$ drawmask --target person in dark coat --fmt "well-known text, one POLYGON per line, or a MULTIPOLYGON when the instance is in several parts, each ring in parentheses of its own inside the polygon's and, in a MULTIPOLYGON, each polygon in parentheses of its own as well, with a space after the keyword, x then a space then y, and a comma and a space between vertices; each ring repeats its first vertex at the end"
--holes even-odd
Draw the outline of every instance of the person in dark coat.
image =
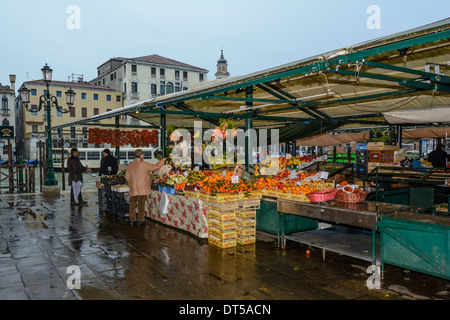
POLYGON ((444 149, 444 145, 442 144, 438 144, 436 150, 432 151, 428 156, 428 161, 431 162, 433 167, 436 168, 446 168, 446 162, 449 157, 447 153, 442 149, 444 149))
POLYGON ((81 162, 78 157, 79 153, 77 148, 71 148, 71 155, 67 161, 67 167, 69 174, 68 179, 68 183, 71 187, 71 205, 82 205, 88 203, 83 200, 81 192, 81 185, 77 200, 75 198, 74 191, 74 187, 77 182, 83 183, 83 171, 92 172, 91 170, 81 164, 81 162))
POLYGON ((118 171, 118 164, 117 160, 113 155, 112 157, 111 153, 109 149, 104 149, 102 153, 103 157, 101 160, 100 168, 99 172, 99 176, 106 175, 116 175, 118 171))

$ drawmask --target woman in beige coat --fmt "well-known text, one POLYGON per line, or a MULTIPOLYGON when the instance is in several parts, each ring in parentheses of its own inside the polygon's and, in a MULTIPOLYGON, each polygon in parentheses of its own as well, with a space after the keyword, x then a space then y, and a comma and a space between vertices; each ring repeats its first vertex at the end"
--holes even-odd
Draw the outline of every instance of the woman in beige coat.
POLYGON ((128 166, 126 171, 125 178, 129 186, 130 192, 130 197, 129 218, 132 225, 137 222, 140 224, 145 224, 145 197, 150 194, 151 188, 150 173, 159 170, 164 165, 166 158, 161 159, 157 164, 151 164, 144 161, 144 153, 142 149, 135 149, 135 158, 128 166), (138 216, 136 221, 136 203, 138 207, 138 216))

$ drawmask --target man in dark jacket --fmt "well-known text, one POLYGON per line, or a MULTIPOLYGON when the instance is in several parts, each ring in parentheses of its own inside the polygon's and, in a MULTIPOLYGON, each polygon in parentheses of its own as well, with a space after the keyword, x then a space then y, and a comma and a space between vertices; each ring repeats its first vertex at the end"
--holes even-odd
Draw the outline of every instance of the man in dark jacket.
POLYGON ((101 160, 100 168, 99 172, 99 176, 106 175, 113 175, 117 174, 118 170, 118 165, 117 160, 113 155, 112 157, 111 153, 109 149, 104 149, 102 153, 103 157, 101 160))
POLYGON ((68 183, 71 187, 71 205, 82 205, 88 203, 82 199, 81 189, 83 184, 83 171, 92 172, 91 170, 82 165, 78 157, 79 153, 77 148, 71 148, 71 155, 67 161, 67 167, 69 174, 68 179, 68 183))
POLYGON ((444 145, 442 144, 438 144, 436 150, 432 151, 428 156, 428 161, 431 162, 433 167, 436 168, 446 168, 446 162, 448 158, 448 154, 442 149, 444 149, 444 145))

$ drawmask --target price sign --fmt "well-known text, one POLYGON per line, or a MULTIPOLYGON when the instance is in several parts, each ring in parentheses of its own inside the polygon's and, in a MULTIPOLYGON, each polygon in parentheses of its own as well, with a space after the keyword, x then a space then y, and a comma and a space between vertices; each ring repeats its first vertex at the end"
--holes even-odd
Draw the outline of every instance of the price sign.
POLYGON ((325 171, 322 171, 321 174, 321 178, 325 180, 329 178, 328 177, 329 173, 325 171))
POLYGON ((187 171, 183 171, 185 172, 183 173, 185 177, 189 177, 187 176, 189 175, 187 171))
POLYGON ((197 172, 199 172, 199 166, 195 166, 194 170, 197 172))
POLYGON ((293 180, 297 178, 297 174, 295 170, 291 171, 291 172, 289 176, 289 179, 293 180))
POLYGON ((234 175, 234 176, 231 177, 231 182, 234 183, 239 183, 239 176, 234 175))

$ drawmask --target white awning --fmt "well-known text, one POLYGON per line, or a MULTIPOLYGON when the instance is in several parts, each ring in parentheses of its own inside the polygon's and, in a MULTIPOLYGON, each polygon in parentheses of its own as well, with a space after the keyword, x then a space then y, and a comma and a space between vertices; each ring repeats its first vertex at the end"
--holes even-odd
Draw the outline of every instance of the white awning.
POLYGON ((450 106, 444 106, 440 107, 436 107, 423 109, 409 110, 403 110, 383 113, 386 120, 389 124, 411 124, 434 123, 450 123, 450 106))

